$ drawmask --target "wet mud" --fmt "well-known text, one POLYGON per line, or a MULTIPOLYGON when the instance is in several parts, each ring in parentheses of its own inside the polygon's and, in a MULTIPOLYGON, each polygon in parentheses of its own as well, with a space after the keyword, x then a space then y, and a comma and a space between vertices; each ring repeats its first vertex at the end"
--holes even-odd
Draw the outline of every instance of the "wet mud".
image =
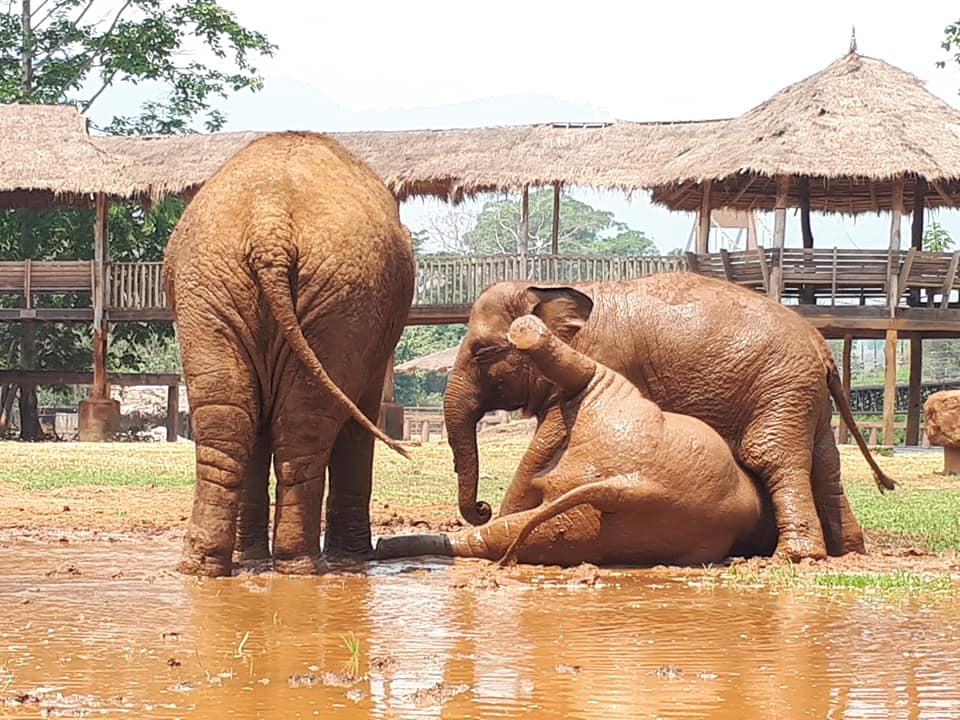
MULTIPOLYGON (((0 551, 0 717, 231 717, 458 718, 797 717, 938 719, 960 717, 960 601, 957 590, 922 596, 711 582, 710 570, 518 567, 500 571, 481 561, 425 560, 343 565, 322 577, 286 577, 267 572, 214 580, 182 577, 172 570, 180 549, 178 534, 112 533, 84 539, 74 536, 2 539, 0 551)), ((913 557, 914 566, 960 573, 956 556, 913 557)), ((764 562, 737 563, 738 572, 764 571, 764 562)), ((878 567, 899 561, 889 555, 872 557, 878 567)), ((795 572, 814 572, 818 565, 809 563, 795 572)), ((824 564, 840 570, 844 557, 824 564)))

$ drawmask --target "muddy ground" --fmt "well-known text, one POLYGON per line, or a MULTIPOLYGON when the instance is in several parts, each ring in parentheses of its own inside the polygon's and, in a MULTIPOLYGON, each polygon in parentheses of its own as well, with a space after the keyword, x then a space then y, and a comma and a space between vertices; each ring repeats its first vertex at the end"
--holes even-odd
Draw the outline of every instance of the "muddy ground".
MULTIPOLYGON (((131 486, 62 488, 55 490, 25 492, 15 484, 0 482, 0 544, 8 545, 22 542, 93 543, 160 543, 179 547, 189 517, 192 498, 192 488, 131 486)), ((948 574, 960 585, 960 553, 952 549, 940 553, 928 552, 906 538, 892 533, 867 529, 868 554, 801 562, 795 569, 800 572, 889 572, 901 570, 923 576, 948 574)), ((406 506, 375 502, 371 508, 374 536, 411 532, 450 531, 461 527, 455 508, 446 506, 406 506)), ((746 562, 734 560, 747 571, 762 573, 771 569, 784 567, 785 563, 775 558, 755 558, 746 562)), ((668 568, 669 573, 685 575, 702 574, 703 568, 668 568)))

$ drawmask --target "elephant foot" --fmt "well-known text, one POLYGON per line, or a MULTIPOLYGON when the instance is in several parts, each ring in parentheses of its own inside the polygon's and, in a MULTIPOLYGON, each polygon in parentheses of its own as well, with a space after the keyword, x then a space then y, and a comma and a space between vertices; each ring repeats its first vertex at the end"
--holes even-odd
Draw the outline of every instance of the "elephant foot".
POLYGON ((226 559, 191 553, 184 553, 175 569, 180 573, 186 575, 210 577, 222 577, 232 575, 234 565, 231 559, 226 559))
POLYGON ((234 552, 234 559, 236 562, 255 563, 266 561, 271 559, 271 553, 268 545, 264 543, 249 546, 244 548, 237 548, 234 552))
POLYGON ((283 558, 278 558, 274 559, 274 570, 278 573, 292 575, 307 575, 322 574, 326 572, 326 565, 319 554, 314 555, 310 554, 305 554, 283 558))
POLYGON ((820 560, 827 557, 826 545, 822 537, 810 537, 797 532, 788 534, 782 532, 774 555, 786 558, 794 563, 804 559, 813 559, 820 560))

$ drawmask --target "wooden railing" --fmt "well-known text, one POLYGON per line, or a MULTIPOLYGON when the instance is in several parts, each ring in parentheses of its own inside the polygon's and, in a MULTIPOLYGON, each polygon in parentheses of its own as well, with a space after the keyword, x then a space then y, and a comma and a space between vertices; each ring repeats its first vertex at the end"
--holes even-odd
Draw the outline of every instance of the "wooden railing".
POLYGON ((132 263, 114 262, 109 264, 108 283, 108 300, 107 307, 113 309, 133 310, 166 308, 167 304, 162 279, 162 262, 136 262, 132 263))
POLYGON ((488 256, 422 256, 417 258, 417 270, 414 306, 435 305, 470 305, 485 287, 496 282, 506 280, 526 280, 545 283, 602 280, 616 280, 647 275, 657 272, 686 269, 685 258, 678 256, 611 256, 492 255, 488 256))
MULTIPOLYGON (((549 255, 427 256, 418 257, 414 307, 469 307, 483 289, 496 281, 518 279, 548 283, 622 279, 687 268, 704 275, 719 277, 794 302, 798 299, 833 304, 844 298, 856 298, 861 302, 883 302, 895 306, 907 304, 946 307, 960 287, 960 253, 936 253, 913 250, 903 251, 828 249, 762 249, 676 256, 558 256, 549 255), (779 283, 779 293, 769 291, 773 283, 779 283)), ((162 262, 110 262, 107 268, 105 307, 130 319, 142 310, 160 317, 168 310, 161 279, 162 262)), ((93 261, 39 262, 41 261, 0 262, 0 291, 30 297, 37 293, 92 291, 93 261)))

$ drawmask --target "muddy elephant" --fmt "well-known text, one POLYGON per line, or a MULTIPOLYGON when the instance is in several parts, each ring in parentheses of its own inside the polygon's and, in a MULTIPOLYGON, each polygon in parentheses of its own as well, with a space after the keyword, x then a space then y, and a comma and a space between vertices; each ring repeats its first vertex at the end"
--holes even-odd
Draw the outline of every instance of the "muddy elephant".
POLYGON ((491 559, 505 564, 515 561, 561 565, 589 562, 596 564, 700 564, 720 561, 730 554, 745 555, 770 554, 776 546, 777 532, 769 497, 737 463, 726 441, 706 423, 689 416, 664 412, 625 377, 561 342, 536 316, 527 315, 513 321, 506 338, 519 355, 557 388, 557 413, 564 430, 564 439, 539 473, 515 479, 510 494, 536 494, 542 498, 539 507, 497 517, 479 528, 470 528, 449 536, 412 535, 379 539, 375 553, 378 558, 437 553, 491 559))
MULTIPOLYGON (((505 339, 512 320, 528 313, 540 317, 553 332, 576 349, 627 377, 643 394, 667 411, 693 416, 709 424, 728 442, 739 464, 762 482, 771 495, 779 531, 778 552, 794 559, 864 551, 863 534, 842 490, 839 455, 831 427, 831 395, 848 427, 855 428, 833 357, 821 334, 795 312, 755 292, 727 282, 685 272, 671 272, 633 280, 549 287, 507 281, 488 287, 473 305, 465 335, 445 392, 444 412, 459 485, 459 509, 465 520, 477 526, 492 517, 489 504, 477 501, 478 462, 476 423, 486 410, 519 408, 538 419, 537 434, 522 459, 499 513, 504 516, 539 506, 544 497, 527 479, 544 468, 565 436, 554 385, 534 369, 505 339)), ((880 489, 892 489, 895 483, 878 468, 858 431, 852 432, 873 471, 880 489)))
POLYGON ((232 572, 235 543, 242 559, 272 558, 276 571, 307 574, 321 569, 320 524, 325 480, 328 475, 323 553, 358 554, 370 552, 369 504, 374 436, 398 449, 376 426, 386 368, 413 301, 414 267, 409 232, 401 225, 395 199, 372 171, 327 136, 309 133, 280 133, 257 139, 235 155, 196 194, 178 223, 165 253, 164 278, 167 295, 173 306, 196 442, 196 482, 193 507, 179 569, 188 574, 223 575, 232 572), (277 482, 272 542, 268 542, 268 476, 271 460, 277 482))

